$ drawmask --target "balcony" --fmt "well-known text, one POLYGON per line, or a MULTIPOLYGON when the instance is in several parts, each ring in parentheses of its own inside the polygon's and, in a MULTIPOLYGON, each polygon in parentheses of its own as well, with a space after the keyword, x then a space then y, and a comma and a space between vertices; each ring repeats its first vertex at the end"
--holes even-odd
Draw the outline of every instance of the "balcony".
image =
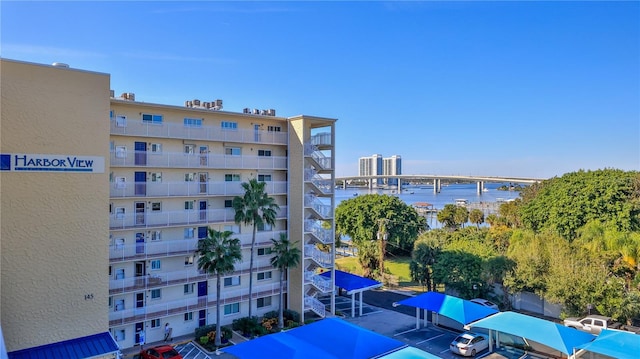
MULTIPOLYGON (((151 320, 166 317, 172 315, 195 311, 216 306, 216 295, 214 293, 205 296, 176 301, 164 302, 158 304, 129 309, 125 309, 121 307, 115 310, 119 306, 116 304, 110 309, 109 316, 109 325, 110 327, 151 320)), ((249 299, 249 287, 235 290, 222 290, 221 295, 220 304, 223 305, 245 301, 249 299)), ((280 292, 280 283, 274 283, 260 286, 254 286, 252 297, 256 298, 274 295, 280 292)), ((286 290, 286 283, 284 289, 286 290)))
POLYGON ((325 311, 325 306, 322 302, 315 298, 310 296, 305 296, 304 299, 304 307, 305 311, 310 310, 314 312, 319 316, 324 318, 326 314, 325 311))
MULTIPOLYGON (((124 207, 117 207, 114 212, 110 216, 110 230, 124 229, 155 228, 172 226, 195 225, 205 225, 209 223, 234 223, 235 215, 235 211, 231 208, 199 210, 163 211, 154 212, 146 210, 136 213, 124 213, 124 207)), ((276 219, 286 219, 288 212, 288 206, 281 206, 276 215, 276 219)))
POLYGON ((312 208, 319 217, 323 219, 328 219, 332 218, 333 214, 333 208, 329 205, 323 203, 317 199, 315 195, 307 194, 305 197, 305 204, 304 202, 306 208, 312 208))
POLYGON ((284 132, 245 130, 239 130, 223 129, 219 127, 209 126, 195 127, 185 126, 181 124, 168 123, 156 124, 144 123, 140 120, 131 120, 124 122, 121 120, 112 119, 110 125, 110 133, 114 135, 137 136, 147 137, 166 138, 187 139, 209 141, 222 141, 227 142, 250 143, 285 145, 288 143, 288 133, 284 132))
POLYGON ((332 229, 327 229, 323 228, 320 221, 311 219, 307 219, 304 223, 304 231, 312 235, 317 240, 324 244, 330 244, 334 242, 334 237, 332 229))
POLYGON ((112 150, 110 154, 110 167, 169 168, 222 169, 287 170, 287 157, 281 156, 264 156, 234 155, 214 154, 208 153, 200 154, 196 153, 170 152, 130 151, 112 150))
POLYGON ((310 258, 314 260, 317 264, 325 268, 329 268, 333 266, 333 255, 330 253, 324 252, 318 249, 315 245, 310 245, 308 244, 304 246, 304 254, 305 258, 310 258))
MULTIPOLYGON (((184 270, 171 272, 148 273, 149 275, 142 275, 119 279, 113 279, 109 281, 109 292, 111 295, 172 286, 191 283, 211 279, 215 279, 215 276, 199 271, 195 266, 184 270)), ((264 271, 275 270, 268 259, 254 261, 254 273, 258 271, 264 271)), ((224 276, 248 274, 249 270, 250 262, 247 260, 235 266, 235 271, 224 276)))
MULTIPOLYGON (((110 198, 140 197, 167 197, 190 196, 198 197, 205 196, 236 196, 245 194, 240 181, 232 181, 186 182, 148 182, 112 182, 110 188, 110 198)), ((270 195, 282 195, 287 193, 287 181, 267 181, 265 187, 266 193, 270 195)))
MULTIPOLYGON (((145 242, 130 244, 113 243, 109 247, 109 258, 111 263, 127 261, 152 259, 173 256, 188 254, 193 254, 197 249, 199 239, 193 238, 188 239, 164 240, 149 240, 145 242)), ((256 234, 256 246, 272 246, 271 238, 279 238, 280 233, 286 233, 286 231, 258 231, 256 234)), ((240 239, 241 245, 243 249, 247 249, 251 247, 252 236, 251 232, 246 234, 235 234, 230 237, 240 239)))
POLYGON ((323 293, 327 293, 333 291, 333 283, 331 279, 321 276, 317 274, 313 271, 304 271, 304 278, 305 284, 311 284, 315 286, 319 290, 323 293))

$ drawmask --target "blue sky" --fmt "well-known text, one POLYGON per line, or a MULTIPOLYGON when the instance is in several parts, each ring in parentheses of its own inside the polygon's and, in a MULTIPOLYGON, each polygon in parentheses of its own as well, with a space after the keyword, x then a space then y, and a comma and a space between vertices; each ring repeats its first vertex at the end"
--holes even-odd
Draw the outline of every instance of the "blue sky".
POLYGON ((38 63, 66 62, 72 67, 111 74, 111 87, 116 93, 135 92, 137 101, 182 105, 186 99, 223 100, 225 111, 241 112, 243 108, 275 108, 278 116, 313 115, 337 118, 336 176, 357 175, 358 158, 374 154, 402 156, 404 174, 480 175, 548 178, 583 169, 615 168, 640 171, 640 2, 545 2, 521 1, 473 2, 291 1, 275 2, 219 1, 173 2, 163 1, 59 2, 1 1, 0 57, 38 63))

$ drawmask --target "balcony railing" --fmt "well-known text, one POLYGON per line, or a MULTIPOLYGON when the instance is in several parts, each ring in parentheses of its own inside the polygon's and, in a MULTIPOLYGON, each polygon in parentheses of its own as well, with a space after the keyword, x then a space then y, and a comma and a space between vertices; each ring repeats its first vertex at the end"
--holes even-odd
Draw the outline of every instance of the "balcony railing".
POLYGON ((334 189, 332 180, 324 178, 317 174, 315 170, 311 168, 306 168, 304 174, 305 181, 313 184, 318 190, 324 194, 332 194, 334 189))
POLYGON ((311 219, 307 219, 304 223, 304 228, 305 232, 310 233, 318 240, 324 244, 330 244, 335 241, 332 230, 323 228, 320 221, 315 220, 311 219))
POLYGON ((305 271, 304 274, 305 284, 313 284, 317 288, 323 293, 327 293, 333 290, 333 284, 331 279, 321 276, 317 274, 313 271, 305 271))
MULTIPOLYGON (((112 262, 132 260, 141 260, 195 253, 197 249, 199 239, 193 238, 189 239, 165 240, 149 241, 140 243, 126 244, 114 243, 109 246, 110 260, 112 262)), ((286 231, 261 231, 256 233, 256 246, 272 245, 271 238, 279 238, 280 233, 286 233, 286 231)), ((240 239, 241 246, 246 249, 251 247, 252 236, 251 232, 246 234, 235 234, 230 237, 240 239)))
MULTIPOLYGON (((128 309, 118 308, 118 304, 114 303, 114 307, 110 308, 109 317, 109 325, 114 326, 155 319, 177 314, 194 311, 216 306, 216 294, 212 293, 205 296, 176 301, 164 302, 158 304, 128 309)), ((220 304, 222 305, 235 303, 245 301, 249 299, 249 287, 233 290, 222 290, 220 304)), ((254 287, 252 295, 253 299, 278 294, 280 290, 280 283, 273 283, 254 287)), ((286 290, 286 283, 284 289, 286 290)))
POLYGON ((312 136, 310 142, 315 145, 329 146, 332 145, 332 141, 331 134, 330 132, 321 132, 323 133, 318 133, 312 136))
POLYGON ((315 262, 324 267, 327 268, 331 267, 333 264, 333 260, 332 262, 333 257, 331 253, 324 252, 318 249, 315 245, 310 245, 308 244, 304 246, 305 254, 304 252, 305 258, 312 258, 315 262))
POLYGON ((307 310, 311 310, 321 317, 325 317, 326 313, 325 312, 325 306, 322 302, 315 298, 310 296, 305 296, 304 299, 304 309, 307 310))
POLYGON ((324 204, 313 195, 307 194, 305 197, 305 207, 309 208, 313 208, 314 211, 324 219, 332 218, 333 214, 333 208, 329 205, 324 204))
MULTIPOLYGON (((110 198, 137 197, 163 197, 212 195, 229 196, 243 195, 245 192, 239 181, 229 182, 231 181, 187 182, 148 182, 112 182, 110 188, 110 198)), ((270 195, 287 194, 287 181, 267 181, 265 187, 266 193, 270 195)))
POLYGON ((111 135, 121 135, 166 138, 191 139, 195 140, 216 141, 250 143, 275 144, 284 145, 288 143, 288 133, 284 132, 245 130, 233 130, 210 126, 193 127, 170 123, 156 124, 143 123, 141 120, 128 120, 124 122, 121 120, 111 119, 111 135))
MULTIPOLYGON (((205 272, 198 271, 195 267, 179 271, 151 273, 145 276, 137 276, 119 279, 113 279, 109 281, 109 286, 110 294, 122 293, 144 289, 157 288, 196 282, 208 279, 215 279, 215 276, 209 275, 205 272)), ((263 259, 254 261, 254 273, 258 271, 263 271, 276 270, 271 264, 269 259, 263 259)), ((233 272, 225 276, 245 274, 249 272, 250 261, 248 259, 236 265, 233 272)))
POLYGON ((319 150, 317 145, 310 144, 306 144, 304 148, 304 155, 313 159, 313 160, 321 169, 328 170, 332 168, 332 158, 326 156, 323 152, 319 150))
MULTIPOLYGON (((147 210, 143 212, 133 213, 125 213, 119 212, 122 207, 117 207, 114 213, 110 215, 110 229, 114 230, 118 229, 139 228, 152 228, 182 225, 200 225, 210 223, 234 222, 235 212, 232 208, 219 209, 197 210, 168 211, 154 212, 147 210)), ((276 219, 283 219, 287 218, 288 206, 281 206, 277 212, 276 219)))
POLYGON ((232 155, 214 154, 208 153, 200 154, 196 153, 192 154, 177 152, 124 151, 115 149, 110 152, 110 163, 111 167, 177 168, 188 168, 235 169, 283 170, 287 168, 287 157, 281 156, 264 156, 232 155))

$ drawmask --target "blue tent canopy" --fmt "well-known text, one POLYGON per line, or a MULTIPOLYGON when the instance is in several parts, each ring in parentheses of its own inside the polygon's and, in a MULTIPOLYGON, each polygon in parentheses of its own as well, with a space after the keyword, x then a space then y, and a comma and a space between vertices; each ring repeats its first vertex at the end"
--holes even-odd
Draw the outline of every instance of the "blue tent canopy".
POLYGON ((337 358, 362 359, 377 358, 405 347, 403 342, 381 335, 337 318, 328 318, 284 332, 272 334, 226 348, 222 350, 241 359, 250 358, 307 359, 332 359, 337 358))
POLYGON ((501 312, 486 318, 481 319, 469 325, 469 327, 479 327, 515 335, 532 340, 568 355, 573 354, 573 348, 586 344, 594 340, 595 336, 591 334, 583 332, 546 320, 513 312, 501 312))
MULTIPOLYGON (((381 287, 383 283, 367 278, 363 277, 339 270, 335 270, 335 285, 347 291, 347 294, 351 294, 357 292, 361 292, 363 291, 381 287)), ((328 271, 320 274, 325 277, 330 278, 332 272, 328 271)))
POLYGON ((440 359, 440 357, 434 355, 416 348, 414 347, 406 347, 380 358, 381 359, 440 359))
POLYGON ((397 304, 415 307, 422 309, 429 310, 450 318, 465 325, 499 312, 497 310, 472 302, 459 298, 436 292, 428 292, 423 294, 400 301, 397 304))
POLYGON ((582 349, 604 355, 620 359, 637 359, 640 352, 640 335, 629 332, 616 331, 604 329, 594 341, 577 346, 576 349, 582 349))

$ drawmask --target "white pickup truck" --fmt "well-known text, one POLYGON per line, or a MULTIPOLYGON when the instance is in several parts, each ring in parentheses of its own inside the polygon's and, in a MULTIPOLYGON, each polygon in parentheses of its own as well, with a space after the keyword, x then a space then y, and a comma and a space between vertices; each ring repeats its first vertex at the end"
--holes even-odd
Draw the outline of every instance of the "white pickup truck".
POLYGON ((599 334, 604 329, 619 329, 620 323, 615 322, 609 317, 598 315, 590 315, 583 318, 568 318, 564 320, 564 325, 568 327, 574 328, 585 332, 595 334, 599 334))

